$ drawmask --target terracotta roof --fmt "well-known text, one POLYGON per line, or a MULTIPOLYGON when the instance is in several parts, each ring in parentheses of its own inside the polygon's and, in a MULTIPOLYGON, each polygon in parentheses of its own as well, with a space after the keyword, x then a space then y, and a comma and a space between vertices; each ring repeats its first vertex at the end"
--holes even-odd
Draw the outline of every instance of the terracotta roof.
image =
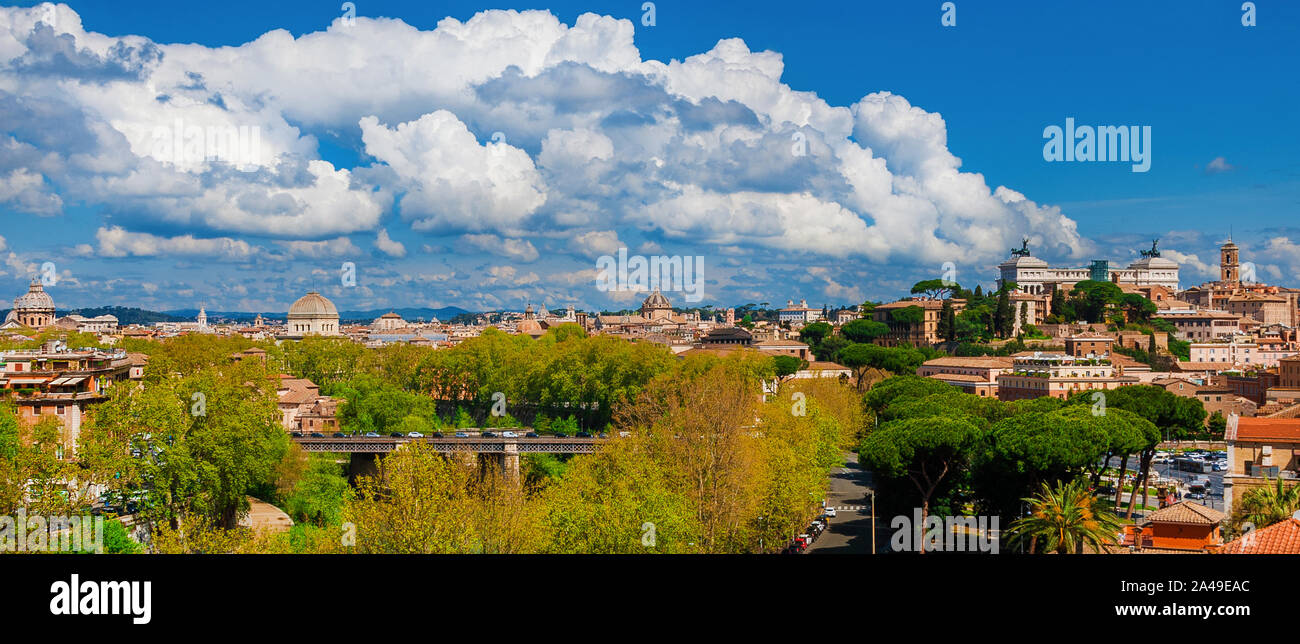
POLYGON ((1300 520, 1293 517, 1276 524, 1254 531, 1227 543, 1218 552, 1225 554, 1300 554, 1300 520))
POLYGON ((825 371, 840 370, 851 370, 847 367, 834 362, 824 361, 813 361, 803 370, 808 371, 816 371, 821 370, 825 371))
POLYGON ((1197 371, 1218 371, 1232 367, 1227 363, 1199 362, 1181 361, 1175 362, 1175 367, 1180 371, 1186 372, 1197 371))
POLYGON ((965 374, 941 374, 931 374, 925 377, 943 381, 953 381, 979 383, 988 383, 989 379, 980 376, 965 374))
POLYGON ((1294 405, 1287 406, 1275 412, 1266 415, 1267 418, 1280 418, 1291 419, 1300 418, 1300 404, 1292 404, 1294 405))
POLYGON ((1300 443, 1300 419, 1288 418, 1239 417, 1236 422, 1236 426, 1224 437, 1237 442, 1268 442, 1275 441, 1300 443))
POLYGON ((1008 369, 1013 367, 1015 361, 1009 356, 984 356, 980 357, 946 357, 936 358, 925 362, 922 366, 951 367, 974 368, 1003 368, 1008 369))
MULTIPOLYGON (((902 300, 876 306, 873 310, 885 310, 900 309, 912 306, 916 306, 923 309, 935 310, 941 309, 945 300, 925 299, 917 300, 902 300)), ((965 299, 951 298, 950 300, 955 308, 965 304, 965 299)))
POLYGON ((805 343, 793 340, 786 340, 772 339, 770 340, 766 340, 754 342, 754 346, 785 347, 801 347, 808 348, 809 345, 805 343))
POLYGON ((1181 501, 1148 515, 1144 523, 1170 523, 1208 525, 1218 524, 1227 518, 1226 514, 1203 505, 1187 501, 1181 501))

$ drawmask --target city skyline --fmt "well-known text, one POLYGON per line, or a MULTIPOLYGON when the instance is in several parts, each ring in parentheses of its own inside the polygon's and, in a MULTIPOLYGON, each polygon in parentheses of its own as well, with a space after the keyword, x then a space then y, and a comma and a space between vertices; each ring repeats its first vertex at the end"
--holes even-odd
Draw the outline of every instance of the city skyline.
POLYGON ((955 27, 942 27, 936 7, 854 8, 837 21, 805 16, 772 22, 775 5, 756 5, 752 15, 660 1, 652 19, 636 6, 581 9, 565 2, 536 13, 477 11, 455 2, 436 11, 410 3, 366 3, 348 12, 299 2, 268 9, 249 3, 194 9, 192 21, 166 20, 147 2, 124 9, 74 4, 0 10, 0 74, 12 87, 1 92, 7 162, 0 166, 0 284, 16 297, 48 261, 58 274, 49 291, 67 308, 119 305, 155 310, 282 311, 305 290, 320 290, 348 311, 408 307, 519 310, 528 302, 593 310, 633 309, 645 291, 603 292, 596 288, 597 257, 618 252, 705 258, 704 302, 721 306, 806 299, 817 306, 891 300, 953 262, 959 284, 992 286, 1008 250, 1030 236, 1035 253, 1056 266, 1085 267, 1096 258, 1127 266, 1155 236, 1191 286, 1217 276, 1217 246, 1231 235, 1263 281, 1295 286, 1300 267, 1300 231, 1291 225, 1300 183, 1283 107, 1295 100, 1296 87, 1263 82, 1269 65, 1241 64, 1294 36, 1293 7, 1269 7, 1257 26, 1244 29, 1238 12, 1203 3, 1175 10, 1125 8, 1116 43, 1161 21, 1157 43, 1170 58, 1143 66, 1127 59, 1133 48, 1076 54, 1047 46, 1033 62, 994 46, 966 53, 969 43, 1016 35, 1032 46, 1051 42, 1038 8, 961 8, 955 27), (1150 127, 1148 172, 1131 172, 1128 163, 1052 163, 1044 157, 1044 128, 1075 124, 1150 127), (222 163, 191 157, 186 131, 234 127, 243 146, 213 151, 222 163), (1017 66, 1015 78, 1043 78, 1038 90, 965 78, 979 66, 1017 66), (873 38, 849 52, 842 37, 814 39, 805 20, 832 31, 863 24, 873 38), (912 42, 937 52, 924 61, 880 56, 912 42), (1091 69, 1091 90, 1046 71, 1091 69), (1234 44, 1227 54, 1199 48, 1207 40, 1234 44), (350 261, 357 286, 342 286, 339 272, 350 261), (1235 92, 1200 91, 1231 77, 1235 92), (951 75, 921 66, 951 58, 951 75), (1204 128, 1205 122, 1233 122, 1233 128, 1204 128), (864 65, 850 54, 876 54, 864 65))

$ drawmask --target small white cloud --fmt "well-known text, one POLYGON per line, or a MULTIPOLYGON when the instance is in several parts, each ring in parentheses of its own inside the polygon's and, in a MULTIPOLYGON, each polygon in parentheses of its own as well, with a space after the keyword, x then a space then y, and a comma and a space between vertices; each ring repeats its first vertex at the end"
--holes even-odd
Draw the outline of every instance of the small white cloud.
POLYGON ((346 237, 340 237, 332 240, 314 241, 279 241, 275 242, 294 256, 320 258, 329 257, 353 256, 361 254, 361 250, 346 237))
POLYGON ((375 244, 378 249, 385 254, 391 257, 400 258, 406 256, 406 249, 403 243, 391 239, 385 229, 380 229, 375 244))
POLYGON ((577 235, 572 239, 572 244, 580 253, 589 256, 613 255, 624 246, 619 240, 617 232, 612 230, 606 231, 593 231, 577 235))
POLYGON ((1219 156, 1208 163, 1205 169, 1205 174, 1215 174, 1227 172, 1234 170, 1235 166, 1229 164, 1223 156, 1219 156))
MULTIPOLYGON (((220 257, 239 260, 250 259, 259 250, 245 241, 228 238, 199 239, 191 235, 164 237, 147 233, 131 232, 119 226, 100 227, 95 234, 99 246, 98 253, 101 257, 119 257, 198 256, 220 257)), ((78 251, 86 250, 83 245, 78 246, 78 251)))
POLYGON ((525 240, 504 238, 490 234, 467 234, 460 238, 471 247, 490 253, 513 259, 519 262, 524 263, 535 261, 540 255, 531 242, 525 240))

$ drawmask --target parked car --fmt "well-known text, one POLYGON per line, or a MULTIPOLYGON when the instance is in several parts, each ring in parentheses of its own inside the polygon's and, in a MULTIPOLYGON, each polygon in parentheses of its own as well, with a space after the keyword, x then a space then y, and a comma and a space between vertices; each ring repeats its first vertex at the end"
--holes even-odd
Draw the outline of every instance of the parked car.
POLYGON ((457 438, 468 438, 470 435, 466 432, 460 431, 458 431, 453 435, 457 438))
POLYGON ((575 435, 576 438, 591 438, 592 436, 590 433, 586 432, 577 432, 575 435))
POLYGON ((558 431, 554 433, 554 437, 559 438, 567 438, 568 436, 566 433, 558 431))
POLYGON ((443 438, 445 437, 443 433, 441 432, 433 432, 430 436, 433 438, 443 438))
POLYGON ((827 507, 825 510, 825 516, 832 518, 836 517, 837 515, 836 509, 833 507, 827 507))
POLYGON ((516 432, 512 431, 503 431, 501 434, 502 437, 507 438, 517 438, 518 436, 516 432))
POLYGON ((364 437, 371 438, 377 438, 382 436, 378 433, 374 432, 368 432, 364 434, 364 437))
POLYGON ((480 438, 496 438, 499 436, 493 432, 489 431, 485 431, 480 434, 480 438))
MULTIPOLYGON (((291 437, 296 438, 301 438, 305 435, 301 432, 294 431, 290 433, 291 437)), ((133 455, 138 454, 138 450, 133 450, 133 455)))
POLYGON ((345 438, 348 436, 347 435, 341 432, 336 432, 331 436, 334 438, 345 438))
POLYGON ((323 438, 325 437, 323 433, 317 432, 313 432, 309 435, 313 438, 323 438))
POLYGON ((1218 461, 1213 464, 1212 469, 1217 472, 1226 471, 1227 467, 1227 463, 1222 461, 1218 461))
POLYGON ((392 432, 389 437, 396 438, 403 438, 404 436, 405 435, 400 432, 392 432))
POLYGON ((527 438, 539 438, 539 436, 536 432, 530 431, 525 434, 526 439, 527 438))
POLYGON ((426 436, 422 433, 413 431, 407 434, 407 437, 412 438, 423 438, 426 436))

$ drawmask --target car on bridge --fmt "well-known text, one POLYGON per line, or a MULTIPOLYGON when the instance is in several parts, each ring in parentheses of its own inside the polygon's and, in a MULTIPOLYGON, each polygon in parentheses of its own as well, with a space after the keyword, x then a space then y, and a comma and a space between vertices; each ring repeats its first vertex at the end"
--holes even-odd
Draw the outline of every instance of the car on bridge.
POLYGON ((576 439, 577 438, 592 438, 592 434, 585 432, 580 431, 575 434, 576 439))
POLYGON ((389 437, 396 438, 403 438, 404 436, 405 435, 400 432, 392 432, 389 437))
POLYGON ((493 432, 489 431, 485 431, 480 434, 480 438, 496 438, 499 436, 493 432))
POLYGON ((336 432, 331 436, 334 438, 347 438, 347 435, 341 432, 336 432))
POLYGON ((368 432, 364 434, 364 437, 369 438, 376 438, 381 437, 379 433, 373 432, 368 432))
POLYGON ((459 432, 455 432, 455 437, 458 438, 469 438, 469 434, 467 432, 457 431, 459 432))
POLYGON ((413 431, 409 433, 408 432, 407 437, 412 438, 423 438, 426 436, 422 433, 413 431))
POLYGON ((309 437, 316 438, 325 438, 325 434, 318 432, 312 432, 309 437))
POLYGON ((513 431, 503 431, 500 435, 504 438, 517 438, 518 434, 513 431))
POLYGON ((536 432, 530 431, 525 434, 526 439, 527 438, 539 438, 539 436, 536 432))
POLYGON ((558 431, 554 433, 554 437, 559 438, 567 438, 568 436, 567 434, 563 432, 558 431))

